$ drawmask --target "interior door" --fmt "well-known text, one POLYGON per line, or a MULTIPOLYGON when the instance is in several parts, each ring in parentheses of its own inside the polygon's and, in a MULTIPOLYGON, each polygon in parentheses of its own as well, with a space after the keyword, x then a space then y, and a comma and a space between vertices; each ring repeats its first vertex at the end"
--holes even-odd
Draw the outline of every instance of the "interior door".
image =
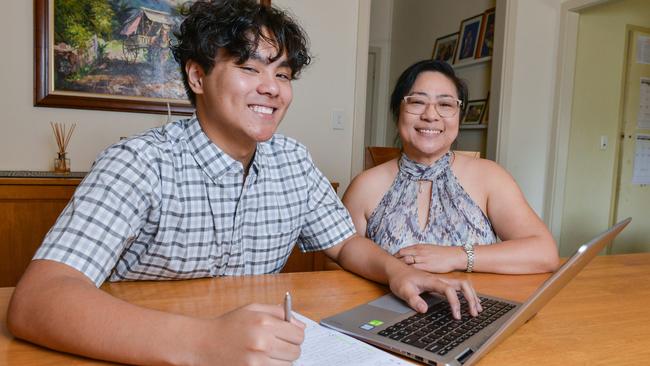
POLYGON ((610 249, 611 253, 626 253, 646 251, 650 251, 650 185, 633 183, 633 176, 636 162, 636 170, 650 168, 648 164, 640 165, 641 160, 649 160, 636 157, 637 149, 646 143, 642 140, 637 141, 637 137, 641 135, 650 135, 650 129, 648 125, 639 125, 638 120, 643 114, 647 114, 648 109, 643 110, 644 106, 650 106, 650 96, 641 90, 648 88, 647 82, 650 82, 650 28, 644 28, 633 26, 628 26, 628 43, 626 61, 625 83, 623 101, 623 116, 620 136, 621 140, 618 167, 618 183, 616 187, 616 207, 612 221, 617 222, 629 216, 633 218, 632 223, 618 237, 610 249), (646 85, 641 84, 645 78, 646 85))

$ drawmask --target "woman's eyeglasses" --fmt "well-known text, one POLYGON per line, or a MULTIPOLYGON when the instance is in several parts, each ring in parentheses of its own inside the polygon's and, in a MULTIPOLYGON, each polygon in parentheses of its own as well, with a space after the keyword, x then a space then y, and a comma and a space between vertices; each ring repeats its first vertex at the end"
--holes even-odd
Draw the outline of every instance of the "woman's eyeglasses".
POLYGON ((404 110, 408 113, 418 115, 424 114, 429 105, 433 105, 439 116, 443 118, 451 118, 458 114, 463 101, 450 97, 444 97, 436 98, 433 102, 427 97, 419 95, 411 95, 403 97, 404 103, 404 110))

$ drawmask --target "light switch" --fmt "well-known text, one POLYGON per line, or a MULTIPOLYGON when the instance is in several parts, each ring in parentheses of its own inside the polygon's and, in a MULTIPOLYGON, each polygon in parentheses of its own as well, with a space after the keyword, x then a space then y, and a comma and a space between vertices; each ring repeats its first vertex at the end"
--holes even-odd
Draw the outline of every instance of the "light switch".
POLYGON ((333 110, 331 114, 331 117, 332 129, 337 130, 344 130, 344 111, 342 110, 333 110))
POLYGON ((600 137, 600 150, 607 150, 608 144, 608 139, 606 135, 604 135, 600 137))

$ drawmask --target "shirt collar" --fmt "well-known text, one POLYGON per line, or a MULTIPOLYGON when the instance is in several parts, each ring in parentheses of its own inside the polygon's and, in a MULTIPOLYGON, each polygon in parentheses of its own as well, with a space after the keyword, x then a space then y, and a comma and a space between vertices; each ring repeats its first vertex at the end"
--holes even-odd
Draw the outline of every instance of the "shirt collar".
MULTIPOLYGON (((195 161, 213 181, 220 181, 223 176, 229 174, 238 174, 243 175, 244 168, 242 163, 232 158, 208 138, 202 129, 197 117, 194 117, 188 120, 187 129, 188 143, 195 161)), ((266 160, 266 152, 267 148, 265 143, 258 143, 254 157, 249 170, 249 174, 259 175, 266 160)))

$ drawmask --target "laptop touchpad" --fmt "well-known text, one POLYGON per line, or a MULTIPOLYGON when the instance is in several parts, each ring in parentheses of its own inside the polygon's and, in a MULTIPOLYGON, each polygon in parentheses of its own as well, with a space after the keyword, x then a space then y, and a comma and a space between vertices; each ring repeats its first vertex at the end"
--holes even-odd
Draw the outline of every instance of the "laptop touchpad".
MULTIPOLYGON (((391 294, 388 294, 368 303, 370 305, 383 309, 403 314, 413 310, 402 300, 391 294)), ((432 294, 428 293, 424 293, 420 295, 426 302, 429 307, 441 301, 445 300, 439 296, 432 294)))
POLYGON ((406 304, 406 303, 392 294, 388 294, 368 303, 370 305, 387 310, 403 314, 413 310, 406 304))

